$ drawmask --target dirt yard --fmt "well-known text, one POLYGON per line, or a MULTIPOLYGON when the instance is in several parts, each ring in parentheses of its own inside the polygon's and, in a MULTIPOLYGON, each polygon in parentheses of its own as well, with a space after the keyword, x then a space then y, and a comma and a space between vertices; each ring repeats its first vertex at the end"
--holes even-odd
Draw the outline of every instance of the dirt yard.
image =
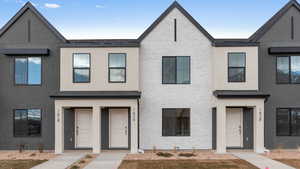
POLYGON ((229 160, 228 159, 226 160, 127 160, 123 161, 119 168, 120 169, 257 169, 256 167, 250 164, 245 161, 236 159, 234 161, 233 159, 229 160))
POLYGON ((57 156, 53 153, 48 152, 40 153, 36 151, 27 151, 20 153, 17 151, 0 151, 0 160, 28 160, 26 159, 33 160, 47 160, 55 157, 57 156))

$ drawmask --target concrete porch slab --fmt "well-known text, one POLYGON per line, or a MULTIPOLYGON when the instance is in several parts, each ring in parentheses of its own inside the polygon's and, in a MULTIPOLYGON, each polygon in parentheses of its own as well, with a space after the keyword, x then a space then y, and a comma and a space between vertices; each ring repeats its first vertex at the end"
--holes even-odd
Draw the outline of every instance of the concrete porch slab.
POLYGON ((128 153, 122 152, 102 152, 97 158, 87 165, 84 169, 101 169, 99 168, 108 169, 117 169, 121 163, 123 159, 126 155, 128 153))

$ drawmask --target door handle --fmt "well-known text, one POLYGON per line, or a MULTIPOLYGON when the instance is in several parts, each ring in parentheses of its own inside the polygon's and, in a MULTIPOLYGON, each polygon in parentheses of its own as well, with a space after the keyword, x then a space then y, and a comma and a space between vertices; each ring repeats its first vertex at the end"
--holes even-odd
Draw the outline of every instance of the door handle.
POLYGON ((127 135, 128 131, 127 130, 127 126, 125 126, 125 135, 127 135))
POLYGON ((78 132, 79 128, 80 127, 76 126, 76 134, 78 137, 78 132))
POLYGON ((241 125, 239 125, 239 132, 240 136, 242 133, 241 129, 241 125))

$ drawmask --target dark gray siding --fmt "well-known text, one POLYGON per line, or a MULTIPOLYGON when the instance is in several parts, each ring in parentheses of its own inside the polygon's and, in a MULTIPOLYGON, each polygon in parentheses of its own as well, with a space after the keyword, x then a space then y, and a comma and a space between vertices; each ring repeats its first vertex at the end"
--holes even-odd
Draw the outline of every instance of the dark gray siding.
POLYGON ((59 89, 59 44, 62 41, 54 35, 52 31, 29 9, 0 37, 0 48, 46 48, 50 49, 50 55, 42 57, 42 86, 14 86, 14 57, 2 55, 0 55, 0 77, 1 81, 0 86, 0 136, 0 149, 15 149, 17 144, 23 143, 26 144, 26 148, 34 149, 39 144, 43 144, 46 149, 54 149, 54 100, 49 97, 50 94, 59 89), (13 109, 17 109, 19 108, 42 108, 42 136, 33 138, 29 137, 13 137, 13 109), (28 28, 28 21, 31 24, 30 29, 31 29, 30 34, 28 28))
POLYGON ((276 84, 276 59, 275 55, 268 55, 268 47, 273 47, 300 46, 300 14, 298 9, 293 6, 265 33, 259 41, 261 43, 259 49, 260 64, 259 68, 260 76, 260 89, 265 93, 272 94, 268 100, 265 105, 265 144, 266 148, 272 149, 282 145, 285 148, 295 148, 300 145, 300 137, 292 136, 286 137, 282 137, 276 136, 276 108, 281 107, 300 107, 300 84, 289 84, 285 85, 281 84, 276 84), (291 18, 293 15, 295 28, 294 29, 294 40, 291 35, 292 30, 291 25, 291 18))

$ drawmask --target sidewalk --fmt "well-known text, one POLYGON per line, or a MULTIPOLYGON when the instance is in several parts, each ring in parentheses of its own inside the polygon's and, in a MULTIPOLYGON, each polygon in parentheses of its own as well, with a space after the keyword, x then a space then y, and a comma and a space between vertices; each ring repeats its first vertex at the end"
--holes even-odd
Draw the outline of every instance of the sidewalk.
POLYGON ((31 169, 64 169, 66 168, 75 162, 82 158, 87 154, 83 153, 65 153, 63 154, 58 156, 48 161, 34 167, 31 169))
POLYGON ((268 158, 258 154, 251 152, 239 152, 237 153, 231 153, 235 156, 246 161, 259 168, 260 169, 266 169, 267 167, 270 169, 296 169, 287 165, 274 160, 268 158))

